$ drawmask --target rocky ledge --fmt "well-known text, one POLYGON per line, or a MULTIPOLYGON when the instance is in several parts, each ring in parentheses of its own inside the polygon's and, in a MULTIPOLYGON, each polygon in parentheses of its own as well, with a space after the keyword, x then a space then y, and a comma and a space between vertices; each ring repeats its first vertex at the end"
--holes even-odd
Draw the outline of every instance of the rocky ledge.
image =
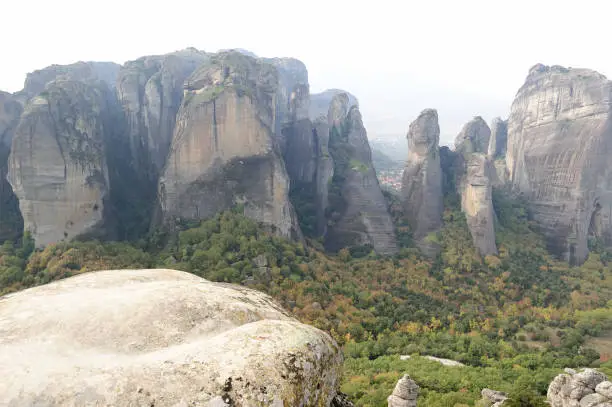
POLYGON ((128 406, 329 406, 335 396, 340 376, 341 354, 333 339, 320 330, 300 323, 291 317, 267 295, 243 287, 211 282, 181 271, 157 269, 153 270, 120 270, 89 273, 0 298, 0 393, 9 406, 51 405, 55 406, 98 405, 128 406))

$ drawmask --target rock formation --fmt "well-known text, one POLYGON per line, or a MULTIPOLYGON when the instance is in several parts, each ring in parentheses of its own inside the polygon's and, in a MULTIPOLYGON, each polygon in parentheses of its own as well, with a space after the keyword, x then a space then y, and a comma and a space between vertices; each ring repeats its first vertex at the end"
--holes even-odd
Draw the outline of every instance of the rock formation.
POLYGON ((488 155, 490 159, 496 159, 505 156, 507 149, 507 142, 508 132, 507 128, 508 122, 503 120, 500 117, 493 119, 490 129, 490 139, 488 147, 488 155))
POLYGON ((495 217, 492 200, 492 186, 499 183, 494 165, 487 157, 491 132, 487 124, 481 117, 477 116, 465 125, 455 140, 454 171, 456 179, 457 191, 461 199, 461 209, 465 213, 467 222, 474 244, 478 249, 481 255, 497 254, 494 225, 495 217))
MULTIPOLYGON (((303 62, 293 58, 265 58, 262 60, 275 66, 278 72, 278 89, 276 97, 276 123, 275 132, 276 136, 280 138, 281 148, 283 145, 283 127, 293 120, 292 112, 294 112, 295 104, 294 105, 296 92, 300 92, 299 100, 304 101, 304 88, 308 89, 308 72, 303 62)), ((302 119, 308 116, 301 113, 299 115, 302 119)), ((302 106, 308 111, 308 103, 302 106)))
POLYGON ((608 407, 612 406, 612 384, 604 374, 593 369, 585 369, 580 372, 570 369, 566 369, 566 373, 559 375, 553 380, 549 386, 547 395, 548 401, 552 407, 574 407, 578 406, 593 407, 608 407))
POLYGON ((419 386, 407 375, 404 375, 397 383, 392 394, 388 398, 388 407, 416 407, 419 390, 419 386))
POLYGON ((78 81, 59 79, 48 84, 44 91, 30 100, 25 107, 14 135, 9 161, 8 179, 18 199, 25 230, 31 231, 38 247, 80 235, 101 233, 109 185, 104 142, 105 131, 111 124, 108 116, 108 87, 101 81, 78 81))
POLYGON ((507 399, 508 399, 508 395, 506 393, 489 389, 484 387, 481 392, 482 397, 481 402, 482 407, 502 407, 507 399))
POLYGON ((411 123, 407 136, 408 148, 409 152, 402 180, 402 198, 407 219, 412 229, 414 238, 422 249, 428 249, 429 244, 424 240, 428 235, 441 227, 442 223, 443 202, 442 175, 439 147, 438 148, 440 132, 437 111, 432 109, 428 109, 423 111, 415 121, 411 123))
POLYGON ((61 79, 66 80, 80 81, 101 80, 111 87, 115 85, 116 79, 121 65, 111 62, 82 62, 66 65, 53 65, 27 74, 23 90, 17 94, 21 97, 24 96, 28 98, 34 97, 45 90, 46 85, 53 81, 61 79))
POLYGON ((7 239, 14 239, 18 237, 22 230, 23 226, 23 220, 20 213, 17 198, 6 178, 8 169, 8 158, 10 151, 14 131, 18 123, 22 110, 21 105, 10 93, 0 92, 0 243, 7 239))
POLYGON ((491 135, 491 131, 488 125, 480 116, 476 116, 469 122, 465 125, 455 140, 455 150, 460 153, 464 154, 479 153, 488 154, 489 144, 491 135))
POLYGON ((338 346, 329 335, 292 318, 267 295, 243 287, 210 282, 190 274, 173 270, 116 270, 89 273, 6 296, 0 304, 0 393, 4 402, 12 406, 50 405, 179 406, 328 406, 336 395, 336 388, 339 383, 342 358, 338 346))
POLYGON ((610 244, 612 237, 612 219, 609 215, 612 211, 612 168, 608 163, 612 152, 611 103, 612 84, 603 75, 587 69, 570 69, 557 66, 550 67, 538 64, 531 69, 525 82, 518 92, 512 106, 508 124, 508 147, 506 159, 510 180, 515 189, 525 194, 530 204, 533 216, 546 236, 549 250, 560 257, 574 264, 583 263, 588 253, 587 242, 589 235, 610 244))
POLYGON ((192 48, 165 55, 144 57, 126 63, 120 70, 117 81, 117 94, 125 115, 127 128, 125 137, 129 139, 133 163, 136 169, 152 175, 154 183, 166 160, 174 131, 176 116, 183 98, 183 85, 188 76, 207 59, 207 54, 192 48))
POLYGON ((494 224, 495 220, 495 215, 492 200, 492 180, 495 176, 495 172, 490 162, 484 154, 476 153, 470 154, 465 162, 465 173, 461 178, 460 191, 462 211, 465 213, 467 222, 474 244, 478 249, 481 255, 485 256, 497 253, 494 224))
POLYGON ((275 115, 278 84, 277 71, 271 64, 234 52, 213 56, 189 77, 185 86, 185 95, 177 117, 177 122, 167 163, 159 184, 159 198, 164 218, 169 221, 176 218, 199 219, 209 217, 236 204, 244 204, 245 215, 275 227, 280 235, 297 237, 299 233, 293 210, 289 201, 289 180, 275 138, 275 115))
POLYGON ((339 89, 329 89, 320 93, 312 94, 310 98, 309 114, 310 118, 314 121, 320 117, 327 117, 332 101, 336 95, 345 94, 348 96, 348 106, 358 106, 359 104, 357 98, 350 93, 339 89))
POLYGON ((338 94, 332 101, 328 115, 330 130, 329 150, 334 162, 334 169, 329 196, 329 220, 325 246, 334 251, 347 246, 370 245, 380 254, 391 254, 397 251, 394 227, 371 160, 371 152, 366 133, 358 107, 354 106, 349 107, 349 98, 347 94, 338 94))

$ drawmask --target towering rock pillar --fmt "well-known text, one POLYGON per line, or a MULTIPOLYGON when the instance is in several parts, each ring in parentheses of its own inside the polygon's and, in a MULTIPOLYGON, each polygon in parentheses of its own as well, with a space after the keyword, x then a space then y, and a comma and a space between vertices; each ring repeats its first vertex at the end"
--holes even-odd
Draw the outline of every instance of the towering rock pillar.
POLYGON ((160 180, 158 193, 164 219, 170 221, 176 218, 203 219, 236 204, 244 204, 245 215, 274 227, 279 234, 287 237, 300 235, 289 199, 289 179, 278 147, 274 130, 276 126, 276 100, 278 88, 277 70, 269 63, 235 52, 217 54, 191 74, 185 86, 185 95, 177 117, 177 122, 168 159, 163 175, 160 180))
POLYGON ((345 92, 333 97, 328 115, 328 122, 330 129, 329 149, 334 163, 334 171, 329 194, 329 225, 326 238, 326 246, 333 251, 343 247, 359 245, 370 245, 380 254, 391 254, 397 252, 397 245, 393 224, 371 160, 371 152, 361 114, 357 106, 349 106, 349 97, 345 92))
POLYGON ((512 106, 508 124, 508 147, 506 162, 512 186, 527 197, 534 217, 546 236, 549 250, 560 257, 574 264, 581 264, 588 255, 588 238, 599 239, 609 246, 612 242, 612 167, 608 164, 612 153, 612 83, 599 73, 585 69, 575 69, 537 64, 532 67, 524 84, 518 92, 512 106))
POLYGON ((25 108, 15 132, 9 162, 8 178, 19 201, 19 205, 24 219, 24 228, 31 232, 38 247, 81 235, 102 233, 109 187, 104 138, 105 131, 111 124, 108 115, 109 91, 106 85, 99 81, 76 81, 60 79, 49 83, 43 92, 29 101, 25 108))
POLYGON ((491 131, 486 123, 481 117, 477 116, 465 125, 455 141, 457 156, 459 163, 456 167, 460 168, 458 191, 461 197, 461 207, 466 216, 467 223, 475 245, 483 256, 497 254, 494 225, 495 217, 492 200, 492 186, 497 177, 492 162, 486 157, 489 147, 491 131))
POLYGON ((407 136, 409 154, 403 174, 402 187, 402 197, 407 218, 413 231, 413 236, 421 248, 430 251, 430 247, 424 240, 428 234, 439 229, 442 224, 443 201, 442 180, 442 172, 440 163, 439 142, 440 129, 439 128, 437 110, 428 109, 423 111, 415 121, 410 124, 407 136))
POLYGON ((10 93, 0 92, 0 245, 4 240, 17 238, 23 229, 23 220, 19 210, 18 200, 6 178, 8 170, 8 160, 14 131, 19 121, 22 110, 21 105, 10 93))

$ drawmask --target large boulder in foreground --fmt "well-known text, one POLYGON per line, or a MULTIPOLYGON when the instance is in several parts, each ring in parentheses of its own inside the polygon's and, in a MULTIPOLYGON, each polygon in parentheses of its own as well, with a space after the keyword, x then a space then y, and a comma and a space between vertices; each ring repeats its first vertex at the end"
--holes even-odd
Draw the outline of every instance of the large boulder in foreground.
POLYGON ((340 376, 341 356, 338 346, 326 333, 293 319, 265 294, 238 286, 210 282, 183 271, 159 270, 120 270, 89 273, 2 297, 0 304, 0 392, 4 403, 13 406, 51 405, 56 406, 93 405, 133 406, 328 406, 335 395, 340 376))
POLYGON ((551 407, 608 407, 612 406, 612 382, 608 381, 607 377, 602 373, 593 369, 585 369, 580 372, 575 371, 571 369, 566 369, 566 373, 559 375, 553 380, 549 386, 547 396, 548 401, 551 407))
POLYGON ((609 158, 612 153, 612 106, 609 101, 612 96, 612 83, 599 73, 586 69, 576 69, 538 64, 533 67, 513 102, 508 123, 508 142, 506 162, 510 180, 514 187, 525 195, 530 204, 533 216, 546 236, 549 250, 561 258, 576 264, 582 263, 588 255, 587 240, 591 237, 599 239, 609 246, 612 242, 612 168, 609 164, 609 158))

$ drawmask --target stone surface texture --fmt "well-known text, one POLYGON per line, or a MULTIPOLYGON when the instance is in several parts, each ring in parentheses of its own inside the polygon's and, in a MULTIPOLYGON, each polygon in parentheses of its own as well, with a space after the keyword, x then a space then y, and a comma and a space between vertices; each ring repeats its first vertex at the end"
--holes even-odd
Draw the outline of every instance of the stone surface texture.
POLYGON ((423 111, 415 121, 411 123, 407 135, 408 148, 409 152, 402 178, 402 199, 408 221, 413 231, 413 236, 422 248, 428 245, 425 239, 429 234, 439 229, 442 224, 443 201, 442 178, 442 172, 440 159, 439 142, 440 131, 437 110, 428 109, 423 111))
POLYGON ((466 216, 467 223, 475 246, 476 246, 482 256, 497 254, 494 225, 495 221, 495 214, 492 199, 492 180, 495 176, 495 171, 491 163, 484 154, 478 153, 470 153, 465 163, 465 173, 461 178, 460 192, 461 200, 461 207, 466 216))
POLYGON ((547 399, 551 407, 612 407, 612 384, 604 374, 596 370, 587 368, 579 372, 573 370, 567 369, 565 374, 560 374, 550 383, 547 394, 547 399))
POLYGON ((43 92, 28 101, 14 134, 8 166, 8 179, 19 202, 20 210, 24 220, 24 229, 30 231, 38 246, 42 246, 83 235, 100 233, 104 225, 104 210, 109 188, 104 139, 105 129, 111 125, 107 114, 109 110, 109 89, 102 81, 78 81, 59 79, 48 84, 43 92))
POLYGON ((330 406, 340 380, 341 352, 329 335, 317 329, 297 322, 265 294, 239 286, 210 282, 183 271, 159 270, 115 270, 89 273, 3 297, 0 301, 0 366, 2 403, 12 406, 66 406, 89 405, 139 406, 330 406))
POLYGON ((349 246, 370 244, 379 254, 391 254, 398 251, 394 227, 372 163, 371 152, 361 114, 356 105, 350 105, 350 97, 343 92, 333 98, 328 115, 328 123, 331 130, 329 143, 331 156, 334 161, 334 179, 343 201, 343 207, 328 226, 326 240, 327 247, 333 251, 349 246))
POLYGON ((188 78, 183 101, 177 117, 177 122, 167 163, 159 184, 159 198, 164 218, 169 221, 175 218, 200 219, 209 217, 236 204, 244 204, 245 215, 274 227, 279 234, 287 237, 298 236, 299 232, 293 210, 289 201, 289 179, 275 138, 276 102, 278 83, 277 69, 270 64, 236 52, 217 54, 200 67, 188 78))
POLYGON ((392 394, 388 398, 388 407, 416 407, 419 390, 419 387, 408 375, 404 375, 397 383, 392 394))
POLYGON ((612 153, 611 100, 612 84, 602 74, 586 69, 576 69, 538 64, 532 67, 524 84, 519 90, 513 103, 508 123, 508 145, 506 160, 510 180, 515 189, 525 194, 534 216, 546 236, 549 250, 561 258, 576 264, 582 263, 588 255, 587 241, 590 235, 609 244, 612 239, 612 168, 609 164, 609 158, 612 153))

